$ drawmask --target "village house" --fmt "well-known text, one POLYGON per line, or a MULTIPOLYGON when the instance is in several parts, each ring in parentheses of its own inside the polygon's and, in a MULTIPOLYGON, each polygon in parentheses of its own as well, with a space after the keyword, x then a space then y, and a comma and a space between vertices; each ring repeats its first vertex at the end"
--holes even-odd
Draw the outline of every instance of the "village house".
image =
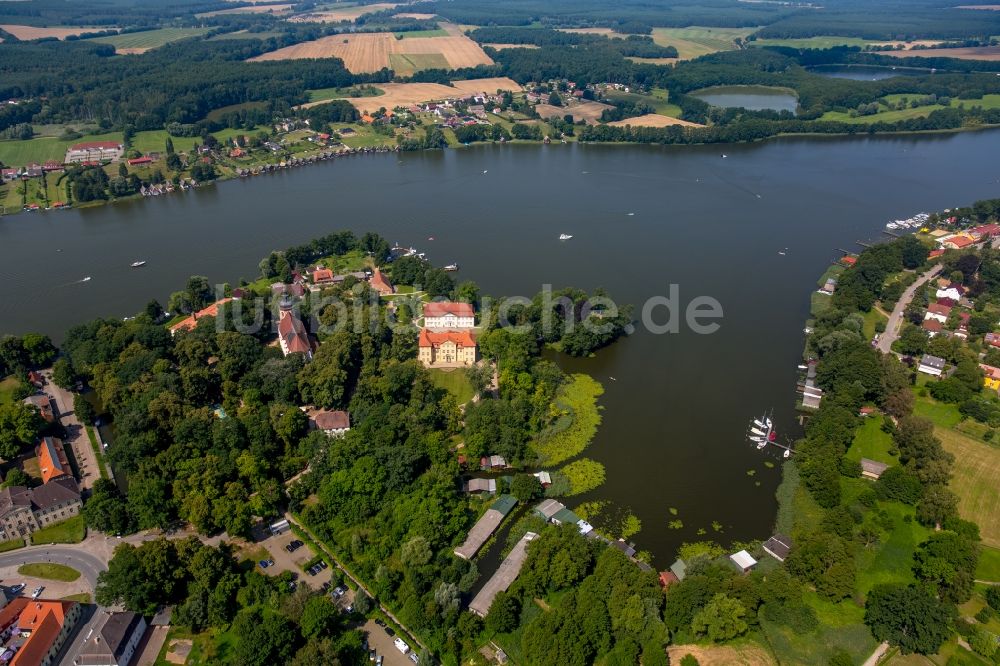
POLYGON ((735 567, 744 574, 749 573, 757 564, 757 562, 746 550, 742 550, 730 555, 729 558, 735 567))
POLYGON ((60 522, 79 514, 82 507, 80 492, 76 482, 72 477, 63 475, 32 489, 21 486, 11 486, 0 490, 0 542, 25 537, 37 530, 56 522, 60 522))
POLYGON ((921 359, 918 366, 918 371, 930 375, 940 377, 946 364, 945 360, 939 357, 928 354, 925 354, 921 359))
POLYGON ((34 407, 38 410, 40 415, 47 422, 52 424, 55 420, 55 416, 54 411, 50 397, 45 394, 35 394, 24 399, 24 404, 34 407))
POLYGON ((468 331, 433 332, 423 327, 420 331, 418 342, 418 358, 425 367, 447 367, 470 366, 476 363, 477 357, 477 344, 472 334, 468 331))
POLYGON ((985 364, 980 364, 980 367, 984 374, 984 387, 994 390, 1000 390, 1000 368, 985 364))
POLYGON ((938 240, 943 248, 948 249, 961 249, 974 245, 977 239, 965 234, 955 234, 938 240))
POLYGON ((943 305, 937 303, 929 304, 925 317, 925 320, 934 319, 943 324, 946 323, 952 309, 951 307, 943 305))
POLYGON ((889 466, 888 464, 866 458, 862 458, 860 462, 862 470, 862 477, 873 480, 878 480, 889 466))
POLYGON ((536 506, 533 511, 538 516, 549 522, 557 525, 568 524, 572 524, 576 525, 581 534, 586 535, 593 531, 593 527, 587 522, 568 509, 561 503, 553 499, 546 499, 536 506))
POLYGON ((128 666, 147 630, 146 620, 139 614, 129 611, 100 611, 100 614, 72 662, 76 666, 128 666))
POLYGON ((169 327, 172 337, 179 331, 188 331, 194 329, 197 325, 199 320, 205 317, 217 317, 219 309, 224 304, 234 300, 239 300, 232 297, 226 297, 196 312, 179 322, 169 327))
POLYGON ((82 615, 82 606, 77 601, 34 599, 19 597, 14 599, 0 611, 0 652, 8 655, 9 661, 3 662, 8 666, 49 666, 56 663, 57 656, 77 625, 82 615))
POLYGON ((148 165, 153 163, 155 161, 153 159, 147 156, 141 156, 143 157, 127 159, 126 161, 128 166, 143 166, 148 165))
POLYGON ((485 456, 480 459, 480 468, 487 471, 494 470, 503 470, 508 468, 507 461, 502 456, 496 455, 485 456))
POLYGON ((65 154, 65 163, 78 163, 89 162, 116 161, 122 158, 125 149, 122 143, 111 141, 82 142, 71 146, 65 154))
POLYGON ((22 177, 31 178, 39 178, 43 175, 44 171, 43 167, 36 163, 31 163, 26 166, 22 177))
POLYGON ((659 582, 661 586, 665 589, 671 585, 679 582, 679 578, 672 572, 668 570, 659 572, 659 582))
POLYGON ((350 430, 350 417, 348 411, 336 410, 316 410, 309 414, 310 418, 310 427, 323 432, 329 436, 341 436, 350 430))
POLYGON ((0 174, 2 174, 2 180, 5 182, 16 180, 20 175, 20 169, 16 168, 5 168, 0 170, 0 174))
POLYGON ((819 292, 829 295, 833 294, 836 288, 837 281, 833 278, 828 278, 825 283, 819 290, 819 292))
POLYGON ((993 223, 991 224, 979 225, 968 230, 968 233, 978 240, 988 239, 1000 236, 1000 224, 993 223))
POLYGON ((1000 348, 1000 335, 991 332, 984 335, 984 342, 992 347, 996 347, 1000 348))
POLYGON ((496 492, 497 486, 495 479, 477 478, 472 478, 462 485, 465 493, 478 493, 487 492, 492 494, 496 492))
POLYGON ((423 307, 424 327, 428 329, 470 329, 474 327, 474 310, 471 304, 466 303, 441 301, 425 303, 423 307))
POLYGON ((395 289, 389 280, 384 275, 378 267, 375 267, 372 275, 370 281, 371 288, 375 290, 380 296, 386 296, 395 293, 395 289))
POLYGON ((928 335, 929 337, 933 337, 940 333, 943 329, 943 324, 939 320, 931 318, 923 320, 921 327, 928 335))
POLYGON ((64 170, 63 169, 63 165, 55 160, 50 160, 45 162, 42 166, 43 171, 46 173, 52 173, 64 170))

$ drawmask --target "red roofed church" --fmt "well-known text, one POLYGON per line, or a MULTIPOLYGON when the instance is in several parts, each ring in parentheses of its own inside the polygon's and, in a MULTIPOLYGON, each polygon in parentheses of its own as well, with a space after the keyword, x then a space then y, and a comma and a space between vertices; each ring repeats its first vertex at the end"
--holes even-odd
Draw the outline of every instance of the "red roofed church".
POLYGON ((452 367, 473 365, 477 359, 477 346, 474 337, 468 330, 443 332, 434 332, 425 328, 420 330, 418 345, 419 349, 418 358, 425 367, 452 367))
POLYGON ((379 268, 375 266, 370 282, 371 288, 375 290, 381 296, 390 295, 395 293, 395 289, 389 280, 383 274, 379 268))
POLYGON ((291 309, 281 308, 278 328, 278 336, 280 348, 285 356, 294 353, 304 353, 310 360, 312 356, 312 349, 304 325, 291 309))

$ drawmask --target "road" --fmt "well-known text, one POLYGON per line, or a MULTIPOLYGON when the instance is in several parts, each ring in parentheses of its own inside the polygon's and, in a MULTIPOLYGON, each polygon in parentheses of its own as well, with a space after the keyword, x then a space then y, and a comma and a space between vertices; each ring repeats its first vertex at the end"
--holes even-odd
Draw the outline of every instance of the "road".
POLYGON ((82 491, 90 488, 96 479, 100 478, 100 471, 94 453, 84 427, 77 419, 73 407, 73 394, 59 387, 52 382, 52 373, 50 368, 41 372, 47 381, 43 391, 54 401, 60 421, 66 432, 64 443, 68 444, 77 462, 79 477, 79 484, 82 491))
POLYGON ((937 264, 922 275, 911 285, 906 289, 896 304, 889 318, 885 330, 879 339, 877 347, 882 353, 892 353, 891 345, 899 336, 905 310, 912 300, 917 290, 942 271, 942 264, 937 264))
POLYGON ((889 644, 886 642, 882 642, 875 650, 864 663, 863 666, 875 666, 878 662, 885 654, 889 648, 889 644))

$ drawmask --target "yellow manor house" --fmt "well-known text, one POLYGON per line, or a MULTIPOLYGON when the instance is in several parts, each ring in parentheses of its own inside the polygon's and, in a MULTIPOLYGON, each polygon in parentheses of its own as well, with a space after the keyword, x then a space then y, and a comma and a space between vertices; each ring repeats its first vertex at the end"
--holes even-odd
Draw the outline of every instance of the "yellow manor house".
POLYGON ((419 350, 418 358, 425 367, 446 367, 469 366, 475 364, 477 357, 477 347, 476 342, 471 332, 467 330, 459 331, 435 332, 425 328, 420 331, 418 346, 419 350))

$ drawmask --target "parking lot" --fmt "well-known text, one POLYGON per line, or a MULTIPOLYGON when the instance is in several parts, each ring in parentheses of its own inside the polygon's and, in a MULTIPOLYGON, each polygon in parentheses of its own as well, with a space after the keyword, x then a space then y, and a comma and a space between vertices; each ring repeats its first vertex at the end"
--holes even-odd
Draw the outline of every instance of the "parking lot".
POLYGON ((393 642, 395 638, 388 635, 383 627, 376 625, 375 621, 368 619, 359 629, 367 634, 370 649, 375 649, 378 655, 384 656, 383 666, 414 666, 408 657, 402 654, 395 646, 393 642))
POLYGON ((315 575, 310 575, 303 569, 303 565, 317 556, 308 545, 303 545, 291 553, 286 550, 287 545, 298 539, 289 529, 280 534, 268 536, 256 544, 265 548, 274 564, 261 571, 268 575, 278 575, 286 570, 295 573, 300 581, 304 582, 314 589, 320 589, 324 583, 331 582, 333 567, 329 566, 315 575))

